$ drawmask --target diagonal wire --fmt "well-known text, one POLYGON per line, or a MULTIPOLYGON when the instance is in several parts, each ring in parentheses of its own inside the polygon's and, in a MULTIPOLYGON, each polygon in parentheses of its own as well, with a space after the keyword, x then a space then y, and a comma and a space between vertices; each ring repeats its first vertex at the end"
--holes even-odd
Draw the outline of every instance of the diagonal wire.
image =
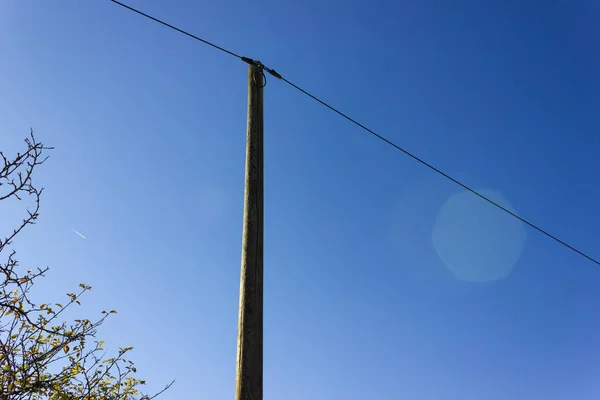
POLYGON ((485 196, 456 179, 400 146, 379 134, 322 100, 288 80, 282 77, 281 79, 289 85, 334 112, 341 116, 380 140, 425 166, 487 202, 529 226, 546 236, 600 266, 600 261, 599 261, 581 251, 536 225, 504 207, 496 202, 485 196))
POLYGON ((299 91, 352 123, 388 145, 401 152, 447 179, 520 221, 549 238, 594 263, 600 266, 600 261, 590 256, 552 234, 483 195, 455 178, 451 176, 429 163, 388 139, 372 130, 346 114, 285 78, 274 70, 267 67, 256 61, 239 55, 233 52, 183 30, 131 7, 116 0, 109 0, 114 3, 176 31, 244 61, 248 63, 257 65, 265 70, 275 77, 283 81, 293 88, 299 91))
POLYGON ((228 54, 237 58, 242 59, 242 56, 215 44, 183 30, 161 20, 136 9, 118 1, 114 0, 109 0, 116 4, 127 9, 145 17, 165 26, 185 35, 201 42, 228 54))

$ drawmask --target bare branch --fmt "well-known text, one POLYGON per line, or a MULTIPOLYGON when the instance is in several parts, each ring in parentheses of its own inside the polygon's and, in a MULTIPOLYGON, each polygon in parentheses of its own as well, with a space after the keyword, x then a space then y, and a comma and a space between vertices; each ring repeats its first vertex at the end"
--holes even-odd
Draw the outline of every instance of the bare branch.
MULTIPOLYGON (((137 372, 132 362, 123 358, 132 347, 121 348, 115 357, 107 359, 101 341, 95 340, 98 327, 103 323, 110 313, 105 313, 96 320, 83 319, 65 320, 65 310, 79 304, 81 297, 92 288, 81 283, 78 293, 67 293, 68 301, 63 304, 51 303, 36 305, 30 297, 32 286, 48 272, 48 267, 34 271, 20 272, 15 250, 10 250, 0 264, 0 399, 15 400, 70 399, 89 400, 110 399, 119 400, 152 399, 167 390, 173 382, 153 396, 141 395, 136 387, 146 383, 132 375, 137 372)), ((32 132, 25 140, 26 149, 10 158, 0 151, 0 201, 14 199, 18 201, 31 200, 33 204, 15 229, 0 240, 0 255, 7 249, 26 226, 34 224, 39 216, 40 202, 43 189, 36 188, 33 184, 34 171, 48 159, 44 152, 52 149, 37 141, 32 132)))

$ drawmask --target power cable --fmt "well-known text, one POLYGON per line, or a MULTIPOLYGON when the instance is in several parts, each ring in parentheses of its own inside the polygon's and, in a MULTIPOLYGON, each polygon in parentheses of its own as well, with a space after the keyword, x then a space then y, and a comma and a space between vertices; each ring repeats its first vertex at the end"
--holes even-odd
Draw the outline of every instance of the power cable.
POLYGON ((372 135, 378 139, 398 150, 442 176, 470 192, 489 203, 503 211, 522 222, 548 237, 589 260, 599 265, 599 261, 586 254, 532 223, 497 203, 437 168, 415 155, 365 126, 349 116, 286 79, 282 77, 282 80, 297 90, 331 110, 372 135))
POLYGON ((145 17, 174 30, 185 35, 201 42, 239 59, 243 57, 235 53, 204 39, 183 30, 154 17, 118 1, 114 0, 109 0, 116 4, 127 9, 145 17))
POLYGON ((266 71, 273 76, 283 81, 293 88, 319 103, 352 123, 388 145, 401 152, 447 179, 515 218, 551 239, 592 262, 600 266, 600 261, 599 261, 562 240, 497 203, 444 172, 441 170, 388 139, 372 130, 346 114, 285 78, 274 70, 265 66, 259 61, 244 57, 204 39, 187 32, 163 21, 122 3, 116 0, 109 0, 127 9, 197 40, 201 42, 237 58, 249 64, 253 64, 266 71))

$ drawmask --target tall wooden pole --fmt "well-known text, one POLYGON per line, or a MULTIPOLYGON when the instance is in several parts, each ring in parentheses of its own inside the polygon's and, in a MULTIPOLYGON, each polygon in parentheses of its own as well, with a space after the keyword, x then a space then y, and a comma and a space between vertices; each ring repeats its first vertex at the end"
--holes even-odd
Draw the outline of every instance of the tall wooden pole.
POLYGON ((235 400, 262 400, 263 396, 263 208, 263 78, 262 67, 253 64, 249 66, 248 81, 248 104, 245 176, 243 231, 242 246, 239 312, 238 328, 235 400))

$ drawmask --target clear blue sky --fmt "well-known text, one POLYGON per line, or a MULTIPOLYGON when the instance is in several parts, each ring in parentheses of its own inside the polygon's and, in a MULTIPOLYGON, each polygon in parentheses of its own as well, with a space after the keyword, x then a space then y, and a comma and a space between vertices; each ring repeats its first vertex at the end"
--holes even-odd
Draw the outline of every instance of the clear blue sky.
MULTIPOLYGON (((272 78, 265 89, 265 399, 570 400, 598 399, 600 395, 600 268, 468 195, 464 191, 272 78)), ((90 314, 114 307, 120 312, 99 331, 109 347, 133 345, 139 371, 153 391, 174 378, 177 384, 161 398, 232 399, 234 389, 243 189, 247 65, 103 0, 13 1, 0 4, 0 146, 15 150, 32 126, 40 140, 56 148, 49 163, 39 172, 38 182, 47 187, 40 222, 16 243, 24 266, 51 266, 50 274, 39 289, 40 295, 57 299, 83 281, 95 287, 82 309, 90 314)), ((600 107, 600 5, 594 0, 558 1, 314 1, 129 1, 131 5, 244 55, 257 59, 396 142, 594 256, 599 257, 600 107)), ((16 209, 2 211, 3 222, 16 209)))

